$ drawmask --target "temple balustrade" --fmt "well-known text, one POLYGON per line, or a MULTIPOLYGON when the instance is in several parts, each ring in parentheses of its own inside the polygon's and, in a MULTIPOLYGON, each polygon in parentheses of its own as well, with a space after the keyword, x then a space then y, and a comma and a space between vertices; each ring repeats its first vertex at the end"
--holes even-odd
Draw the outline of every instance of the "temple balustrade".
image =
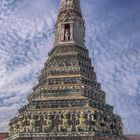
POLYGON ((32 104, 34 107, 35 108, 39 109, 44 108, 57 108, 72 107, 82 107, 87 106, 88 102, 88 100, 83 100, 85 99, 79 100, 81 99, 77 100, 79 99, 75 100, 69 99, 68 100, 66 96, 67 101, 66 99, 65 101, 60 99, 58 100, 51 100, 53 101, 49 100, 51 101, 41 100, 34 100, 32 104))

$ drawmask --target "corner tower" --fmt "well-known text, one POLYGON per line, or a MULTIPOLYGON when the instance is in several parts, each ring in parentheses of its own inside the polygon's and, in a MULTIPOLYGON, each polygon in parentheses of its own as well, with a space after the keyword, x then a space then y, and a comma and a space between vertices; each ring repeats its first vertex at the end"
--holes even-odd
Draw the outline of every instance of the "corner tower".
POLYGON ((49 52, 49 56, 48 60, 44 63, 44 68, 41 72, 38 78, 38 84, 34 86, 31 93, 29 94, 28 99, 29 104, 19 109, 17 116, 12 119, 9 124, 10 126, 10 136, 7 140, 75 140, 124 140, 122 126, 121 117, 113 113, 113 107, 106 103, 106 95, 104 91, 102 91, 101 86, 97 81, 96 74, 92 65, 91 59, 89 57, 89 53, 87 49, 84 44, 85 30, 84 20, 83 20, 80 7, 80 0, 61 0, 60 8, 56 24, 55 41, 53 49, 49 52))

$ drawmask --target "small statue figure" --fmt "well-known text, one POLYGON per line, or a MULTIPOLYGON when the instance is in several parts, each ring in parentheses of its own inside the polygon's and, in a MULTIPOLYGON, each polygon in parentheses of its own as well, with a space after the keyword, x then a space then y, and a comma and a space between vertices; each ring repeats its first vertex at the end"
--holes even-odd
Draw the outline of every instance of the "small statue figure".
POLYGON ((65 34, 65 41, 68 41, 69 39, 70 33, 69 35, 69 31, 70 30, 66 29, 65 34))

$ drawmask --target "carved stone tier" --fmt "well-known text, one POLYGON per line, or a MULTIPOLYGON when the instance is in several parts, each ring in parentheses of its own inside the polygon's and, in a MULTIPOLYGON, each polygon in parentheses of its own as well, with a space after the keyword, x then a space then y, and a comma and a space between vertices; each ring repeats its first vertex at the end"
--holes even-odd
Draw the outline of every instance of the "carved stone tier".
MULTIPOLYGON (((77 133, 79 134, 73 133, 69 133, 68 135, 70 136, 66 136, 62 134, 64 133, 56 133, 55 136, 52 136, 53 133, 48 134, 48 135, 45 133, 31 133, 33 134, 29 133, 19 133, 15 135, 11 138, 17 140, 31 140, 29 139, 34 140, 122 140, 126 139, 123 137, 119 138, 121 137, 111 137, 113 138, 106 136, 98 137, 98 136, 96 137, 92 135, 94 134, 89 133, 83 134, 85 133, 77 133), (86 135, 88 136, 85 136, 86 135)), ((9 137, 7 140, 11 140, 9 137)))
POLYGON ((44 133, 48 136, 50 137, 54 137, 58 136, 59 137, 63 137, 61 136, 67 137, 72 135, 74 137, 90 136, 94 137, 98 136, 107 137, 114 136, 112 137, 117 137, 118 135, 122 136, 122 131, 121 120, 119 116, 112 114, 107 114, 106 112, 100 111, 96 109, 92 109, 91 107, 78 107, 74 108, 70 107, 72 108, 54 109, 35 109, 27 110, 15 118, 11 120, 10 125, 11 137, 12 135, 21 134, 22 137, 22 134, 27 134, 31 135, 36 133, 40 134, 40 135, 44 133))

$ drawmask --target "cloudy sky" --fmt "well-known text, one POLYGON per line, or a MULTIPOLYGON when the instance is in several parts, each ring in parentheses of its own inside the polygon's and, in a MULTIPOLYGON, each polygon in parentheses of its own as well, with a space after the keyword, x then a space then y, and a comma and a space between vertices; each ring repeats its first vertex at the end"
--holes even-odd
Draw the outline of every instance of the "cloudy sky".
MULTIPOLYGON (((108 103, 114 106, 114 112, 121 115, 124 125, 124 129, 125 133, 140 133, 140 59, 140 5, 140 0, 81 0, 81 5, 86 24, 86 45, 90 52, 90 57, 92 58, 98 80, 102 84, 102 88, 106 93, 108 103)), ((10 119, 17 114, 17 110, 27 102, 26 97, 30 92, 32 88, 37 82, 37 77, 39 74, 48 55, 49 50, 53 47, 54 31, 54 27, 60 0, 0 0, 0 123, 0 131, 8 131, 8 123, 10 119)))

